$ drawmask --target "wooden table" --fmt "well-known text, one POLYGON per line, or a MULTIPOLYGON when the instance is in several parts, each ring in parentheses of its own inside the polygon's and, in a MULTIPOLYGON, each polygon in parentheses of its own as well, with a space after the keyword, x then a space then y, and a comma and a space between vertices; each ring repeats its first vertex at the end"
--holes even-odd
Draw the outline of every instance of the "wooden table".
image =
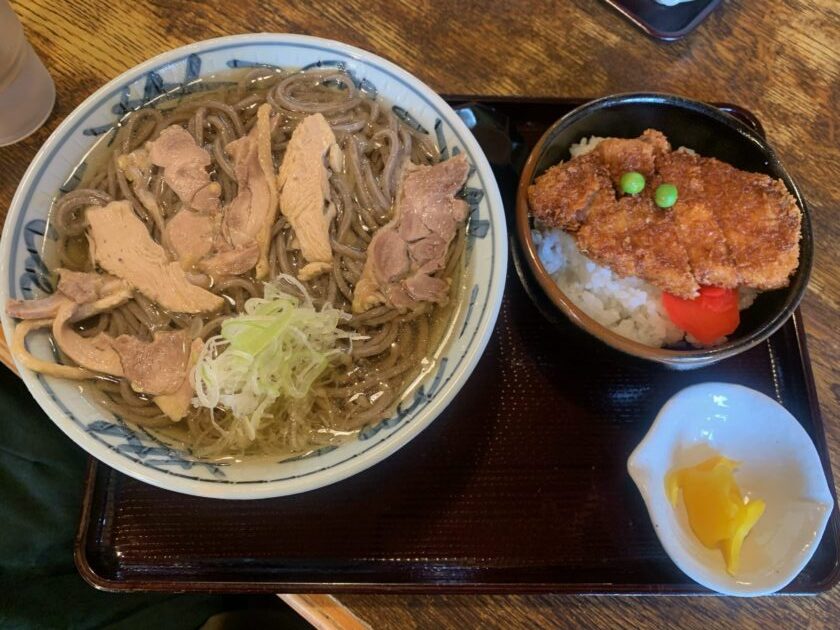
MULTIPOLYGON (((17 146, 0 149, 0 212, 3 216, 27 164, 52 130, 81 101, 103 83, 153 55, 196 40, 234 33, 268 31, 303 33, 337 39, 371 50, 408 69, 440 92, 589 97, 630 90, 674 91, 699 99, 732 101, 752 109, 764 122, 769 138, 811 204, 816 242, 816 265, 803 306, 815 376, 836 475, 840 479, 840 282, 836 269, 840 238, 836 191, 840 180, 840 4, 834 0, 728 0, 686 40, 666 45, 649 39, 604 4, 593 0, 471 0, 430 2, 421 0, 357 0, 353 2, 249 2, 244 0, 194 3, 97 0, 25 0, 12 3, 25 25, 30 39, 56 80, 58 98, 55 112, 43 129, 17 146)), ((691 627, 832 626, 840 619, 840 588, 820 597, 741 600, 718 598, 643 598, 540 596, 344 596, 341 600, 374 627, 665 626, 691 627)))

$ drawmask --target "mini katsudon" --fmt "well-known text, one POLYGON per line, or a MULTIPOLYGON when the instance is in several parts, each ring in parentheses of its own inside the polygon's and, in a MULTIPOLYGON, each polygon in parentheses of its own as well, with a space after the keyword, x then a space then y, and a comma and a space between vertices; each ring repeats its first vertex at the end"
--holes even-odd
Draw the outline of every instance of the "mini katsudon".
POLYGON ((739 311, 750 306, 758 292, 786 287, 798 266, 802 212, 782 181, 757 173, 745 172, 714 158, 700 156, 684 146, 673 150, 667 136, 650 128, 637 138, 587 138, 571 147, 571 159, 546 170, 527 191, 535 228, 532 235, 543 265, 566 295, 593 319, 624 336, 652 346, 711 346, 721 344, 739 326, 739 311))

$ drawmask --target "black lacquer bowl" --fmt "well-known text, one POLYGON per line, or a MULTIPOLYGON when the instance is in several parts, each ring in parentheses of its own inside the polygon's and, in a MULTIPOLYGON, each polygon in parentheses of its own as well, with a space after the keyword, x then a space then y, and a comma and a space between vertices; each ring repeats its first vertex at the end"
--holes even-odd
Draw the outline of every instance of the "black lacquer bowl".
POLYGON ((558 309, 575 324, 613 348, 640 358, 659 362, 678 369, 701 367, 740 353, 765 340, 790 317, 803 297, 813 263, 813 241, 808 208, 798 188, 780 162, 772 148, 757 131, 716 107, 677 96, 660 94, 633 93, 615 95, 590 102, 568 113, 547 130, 531 152, 520 179, 516 203, 516 233, 528 264, 543 291, 558 309), (799 266, 786 288, 761 293, 752 306, 741 313, 741 324, 725 343, 713 348, 697 349, 654 348, 626 338, 604 327, 581 310, 558 288, 541 263, 531 236, 532 221, 528 208, 527 190, 537 176, 553 165, 570 158, 569 147, 582 138, 593 136, 636 137, 649 128, 658 129, 666 135, 674 147, 686 146, 705 156, 717 158, 743 170, 763 173, 782 180, 803 211, 799 266))

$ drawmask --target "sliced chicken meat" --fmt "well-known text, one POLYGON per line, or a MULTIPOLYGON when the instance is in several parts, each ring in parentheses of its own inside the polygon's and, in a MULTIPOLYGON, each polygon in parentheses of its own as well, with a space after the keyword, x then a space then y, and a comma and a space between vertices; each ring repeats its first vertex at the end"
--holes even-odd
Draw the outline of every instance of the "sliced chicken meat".
POLYGON ((78 272, 62 268, 58 268, 59 278, 58 291, 78 304, 86 304, 119 293, 130 291, 128 283, 114 276, 92 272, 78 272))
POLYGON ((185 330, 174 332, 155 332, 153 341, 146 342, 129 335, 122 335, 112 340, 113 347, 119 357, 124 374, 130 380, 132 389, 138 392, 153 395, 172 394, 177 391, 186 377, 190 347, 190 341, 185 330))
POLYGON ((59 308, 52 325, 52 331, 54 339, 60 350, 79 366, 96 372, 119 377, 124 375, 123 368, 119 357, 112 344, 114 339, 103 332, 91 337, 84 337, 76 332, 71 325, 73 317, 77 308, 76 304, 69 300, 59 308))
POLYGON ((264 104, 258 109, 256 123, 249 134, 227 145, 226 150, 232 156, 238 188, 238 194, 225 209, 222 221, 222 233, 231 249, 246 249, 257 243, 259 255, 256 265, 256 278, 261 279, 268 275, 268 254, 272 228, 277 212, 277 189, 271 152, 271 137, 270 105, 264 104))
POLYGON ((398 308, 410 308, 424 302, 444 303, 448 296, 450 280, 433 275, 445 266, 447 252, 459 226, 466 220, 469 208, 465 201, 454 196, 465 184, 469 171, 469 164, 462 154, 433 166, 419 166, 409 163, 404 167, 397 195, 393 220, 377 231, 371 241, 362 274, 353 294, 353 311, 359 313, 379 304, 389 304, 398 308))
POLYGON ((200 214, 187 209, 181 209, 166 224, 163 234, 163 242, 177 258, 182 268, 186 270, 190 269, 199 261, 210 253, 213 248, 215 234, 217 230, 216 219, 213 215, 200 214))
POLYGON ((33 299, 11 299, 7 301, 6 308, 7 314, 13 318, 25 320, 51 319, 55 317, 59 308, 69 299, 58 291, 52 294, 43 298, 33 299))
POLYGON ((243 274, 254 268, 260 257, 260 251, 258 243, 254 242, 249 245, 245 245, 234 249, 227 249, 216 253, 199 262, 198 266, 199 270, 216 278, 243 274))
POLYGON ((59 270, 61 275, 57 291, 49 297, 30 301, 12 301, 6 306, 9 314, 20 319, 28 320, 17 324, 12 344, 15 354, 24 366, 42 373, 62 378, 81 379, 92 378, 96 372, 118 376, 122 375, 121 365, 116 360, 110 344, 112 339, 103 333, 90 337, 83 337, 73 329, 72 324, 117 307, 126 302, 132 297, 132 292, 120 279, 105 275, 59 270), (26 349, 25 338, 30 331, 44 328, 52 329, 54 339, 60 350, 81 367, 61 365, 37 359, 26 349), (32 307, 26 307, 26 302, 30 303, 32 307))
POLYGON ((170 262, 163 248, 152 239, 142 222, 134 213, 128 201, 116 201, 102 207, 91 207, 86 212, 89 228, 88 235, 94 260, 105 270, 124 280, 147 297, 169 311, 188 313, 203 313, 215 311, 223 305, 222 298, 192 284, 187 279, 184 271, 177 262, 170 262))
POLYGON ((198 146, 190 133, 185 129, 177 125, 173 125, 163 130, 156 139, 147 143, 146 148, 150 160, 154 165, 163 168, 163 179, 180 199, 185 207, 200 212, 211 213, 219 210, 221 187, 219 183, 211 181, 207 168, 212 162, 210 154, 204 149, 198 146))
MULTIPOLYGON (((72 324, 121 305, 131 298, 132 293, 125 282, 112 276, 101 274, 60 270, 59 290, 47 299, 58 305, 54 310, 51 326, 54 339, 60 351, 81 367, 92 372, 128 378, 136 391, 156 395, 176 395, 186 379, 188 338, 185 331, 155 333, 154 342, 144 342, 132 336, 123 335, 115 339, 102 332, 88 338, 76 332, 72 324)), ((179 405, 181 394, 171 404, 173 409, 179 405)), ((198 351, 203 343, 198 339, 198 351)))
POLYGON ((134 194, 152 218, 158 228, 162 232, 164 228, 163 214, 154 193, 149 188, 151 180, 153 166, 148 152, 144 147, 127 154, 120 155, 116 160, 116 165, 130 184, 134 194))
POLYGON ((306 280, 331 269, 332 256, 329 229, 335 210, 330 202, 329 174, 327 168, 328 153, 337 151, 336 140, 331 128, 322 114, 313 114, 303 119, 294 130, 277 176, 280 211, 291 225, 302 255, 308 264, 302 268, 299 275, 302 280, 306 280))
POLYGON ((189 411, 194 393, 194 388, 190 379, 190 373, 197 362, 203 347, 202 339, 194 339, 190 348, 190 354, 185 374, 178 388, 172 393, 155 396, 152 401, 173 421, 177 422, 183 419, 189 411))
MULTIPOLYGON (((88 304, 116 296, 116 303, 126 302, 132 295, 128 284, 113 276, 91 272, 77 272, 59 268, 57 271, 59 275, 57 291, 43 298, 28 300, 9 300, 6 307, 8 315, 18 319, 31 319, 54 318, 60 307, 69 301, 79 304, 88 304)), ((72 320, 77 321, 106 309, 101 304, 85 309, 78 309, 72 320), (80 319, 79 314, 84 315, 80 319)))
POLYGON ((121 280, 112 276, 86 272, 75 272, 64 269, 59 269, 60 277, 56 293, 49 297, 31 302, 48 302, 55 305, 54 311, 49 317, 53 319, 50 324, 55 341, 61 351, 81 367, 96 372, 117 376, 123 375, 120 363, 111 346, 112 338, 103 333, 90 337, 84 337, 75 331, 72 324, 122 305, 132 297, 132 290, 121 280))

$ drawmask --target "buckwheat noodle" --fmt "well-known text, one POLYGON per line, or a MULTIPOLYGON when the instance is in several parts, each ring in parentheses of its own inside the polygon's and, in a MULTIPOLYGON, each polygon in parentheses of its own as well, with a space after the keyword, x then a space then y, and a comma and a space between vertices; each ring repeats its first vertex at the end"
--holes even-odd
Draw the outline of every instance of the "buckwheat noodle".
MULTIPOLYGON (((404 123, 384 103, 362 92, 348 73, 332 68, 304 72, 258 68, 207 81, 203 90, 133 111, 121 121, 115 134, 93 152, 79 187, 55 201, 50 220, 59 236, 54 253, 55 265, 85 272, 94 269, 85 238, 85 208, 105 205, 113 200, 127 200, 157 242, 162 240, 157 220, 138 199, 115 162, 173 124, 181 125, 212 155, 211 177, 221 185, 223 203, 229 203, 238 192, 232 161, 224 147, 252 129, 259 106, 269 102, 276 116, 270 139, 275 169, 279 166, 294 128, 306 116, 318 112, 329 121, 344 156, 342 164, 331 164, 330 193, 337 214, 329 227, 334 256, 332 271, 304 284, 317 306, 329 303, 350 313, 353 288, 360 276, 372 234, 390 220, 401 166, 406 158, 418 164, 432 164, 441 158, 431 138, 404 123)), ((256 454, 284 456, 304 453, 339 441, 390 414, 423 365, 427 364, 451 315, 449 308, 424 306, 406 314, 382 305, 351 317, 346 324, 367 338, 353 343, 351 354, 329 369, 311 391, 306 412, 293 414, 278 404, 269 411, 279 421, 263 422, 253 444, 231 430, 232 418, 220 410, 192 409, 183 422, 172 423, 147 396, 133 392, 127 380, 101 376, 84 382, 84 389, 93 400, 125 420, 181 441, 197 455, 210 458, 256 454)), ((213 279, 195 274, 193 280, 226 299, 223 309, 205 317, 168 312, 138 293, 129 302, 74 325, 82 336, 128 334, 149 341, 156 330, 187 330, 191 337, 205 339, 218 333, 223 320, 241 311, 248 298, 262 295, 262 285, 249 275, 213 279)), ((269 254, 270 276, 283 273, 296 275, 303 264, 290 224, 280 215, 273 227, 269 254)), ((149 186, 164 221, 175 214, 181 202, 155 169, 149 186)), ((455 287, 465 239, 461 228, 441 274, 452 278, 455 287)), ((60 357, 63 363, 74 365, 67 357, 60 357)))

